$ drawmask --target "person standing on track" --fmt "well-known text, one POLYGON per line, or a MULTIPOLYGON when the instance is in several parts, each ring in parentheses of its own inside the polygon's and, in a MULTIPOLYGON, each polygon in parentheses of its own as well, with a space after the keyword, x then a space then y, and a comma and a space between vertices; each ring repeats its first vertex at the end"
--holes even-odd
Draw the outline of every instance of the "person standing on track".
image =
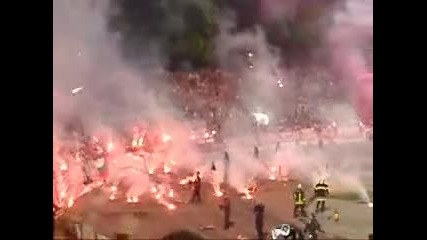
POLYGON ((314 191, 316 199, 316 213, 320 211, 320 212, 324 212, 325 210, 325 206, 326 198, 329 194, 329 188, 328 184, 325 183, 325 180, 321 180, 323 181, 319 181, 315 186, 314 191))
POLYGON ((257 159, 259 158, 259 150, 258 146, 254 146, 254 158, 257 159))
POLYGON ((200 173, 201 172, 197 171, 195 180, 191 183, 193 183, 193 192, 192 197, 190 201, 191 202, 196 202, 196 201, 200 203, 201 201, 200 188, 201 190, 201 182, 200 173))
POLYGON ((294 218, 298 217, 298 210, 300 211, 303 216, 305 216, 306 215, 305 210, 305 195, 303 190, 302 189, 302 185, 300 184, 298 184, 297 189, 294 193, 293 195, 294 203, 294 209, 293 214, 294 218))
POLYGON ((224 184, 228 184, 229 170, 230 166, 230 162, 229 155, 227 151, 225 151, 224 154, 224 171, 223 182, 224 184))
POLYGON ((231 226, 231 222, 230 218, 231 212, 231 201, 229 197, 225 192, 222 201, 221 205, 220 203, 220 208, 224 213, 224 230, 226 230, 230 228, 231 226))
POLYGON ((255 226, 257 234, 258 240, 264 239, 263 238, 263 234, 264 216, 264 211, 265 207, 264 205, 259 203, 254 206, 255 222, 255 226))

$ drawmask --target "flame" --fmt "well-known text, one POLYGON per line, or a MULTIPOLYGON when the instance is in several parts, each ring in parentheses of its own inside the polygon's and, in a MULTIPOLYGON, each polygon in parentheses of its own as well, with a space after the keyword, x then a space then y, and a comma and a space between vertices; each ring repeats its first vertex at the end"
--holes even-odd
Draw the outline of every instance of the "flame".
POLYGON ((107 152, 109 153, 113 150, 114 146, 112 142, 109 142, 107 145, 107 152))
POLYGON ((213 194, 217 197, 222 197, 224 194, 221 190, 219 185, 215 184, 213 184, 214 190, 215 193, 213 194))
POLYGON ((189 176, 188 176, 184 179, 180 180, 179 184, 182 185, 186 185, 192 182, 194 178, 195 177, 189 176))
POLYGON ((176 206, 174 204, 170 203, 163 198, 159 198, 158 201, 161 205, 163 205, 167 207, 167 209, 171 211, 176 209, 176 206))
POLYGON ((274 166, 270 168, 269 175, 269 179, 273 181, 276 180, 277 167, 275 166, 274 166))
POLYGON ((62 192, 61 190, 60 197, 62 199, 64 199, 66 197, 66 193, 64 189, 62 192))
POLYGON ((132 141, 132 147, 135 148, 139 148, 143 146, 144 142, 144 138, 141 136, 134 136, 133 140, 132 141))
POLYGON ((166 174, 171 172, 171 168, 169 166, 165 164, 163 167, 163 172, 166 174))
POLYGON ((175 210, 176 208, 176 206, 174 204, 170 203, 168 204, 167 205, 168 210, 175 210))
POLYGON ((169 198, 173 198, 174 197, 174 193, 173 189, 170 189, 168 195, 169 198))
POLYGON ((66 163, 65 162, 60 165, 60 170, 63 171, 69 170, 68 169, 68 167, 66 163))
POLYGON ((162 139, 163 142, 166 143, 170 141, 171 140, 171 136, 167 134, 163 134, 162 139))
POLYGON ((159 194, 158 192, 155 196, 155 199, 159 200, 160 198, 161 200, 162 195, 163 194, 159 192, 159 194))
POLYGON ((244 196, 242 197, 245 199, 249 199, 247 200, 253 199, 253 195, 252 197, 250 190, 249 192, 249 189, 244 189, 243 192, 244 196))
POLYGON ((72 198, 71 197, 68 201, 67 205, 70 209, 74 204, 74 199, 72 198))
POLYGON ((207 132, 205 132, 204 136, 205 138, 209 138, 209 133, 207 132))
POLYGON ((139 201, 138 197, 136 196, 128 196, 127 198, 127 202, 130 203, 138 203, 139 201))

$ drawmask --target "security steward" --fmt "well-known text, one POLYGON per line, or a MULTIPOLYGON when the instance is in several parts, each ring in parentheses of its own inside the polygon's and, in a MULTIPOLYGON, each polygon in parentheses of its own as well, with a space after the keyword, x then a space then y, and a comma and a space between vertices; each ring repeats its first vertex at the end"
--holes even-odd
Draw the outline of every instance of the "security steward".
POLYGON ((317 183, 314 188, 314 192, 316 200, 316 213, 320 211, 320 212, 324 212, 325 210, 325 205, 326 199, 329 194, 329 188, 328 184, 325 183, 325 180, 322 180, 317 183))
POLYGON ((294 201, 294 209, 293 214, 295 219, 296 218, 298 217, 298 210, 300 210, 301 214, 304 216, 306 216, 305 207, 305 195, 303 190, 302 189, 302 185, 300 184, 298 184, 297 189, 294 193, 293 195, 294 201))

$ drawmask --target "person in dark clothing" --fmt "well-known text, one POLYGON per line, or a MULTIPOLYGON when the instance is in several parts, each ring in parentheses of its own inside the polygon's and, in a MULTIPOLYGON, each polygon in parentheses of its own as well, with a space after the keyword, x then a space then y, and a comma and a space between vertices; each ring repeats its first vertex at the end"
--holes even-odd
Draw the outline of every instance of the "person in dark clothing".
POLYGON ((293 212, 294 218, 298 217, 298 215, 297 213, 299 209, 304 217, 306 215, 305 210, 305 199, 304 192, 302 189, 302 185, 300 184, 298 184, 297 189, 294 193, 293 195, 294 201, 294 210, 293 212))
POLYGON ((320 212, 318 211, 324 212, 325 210, 325 206, 326 198, 329 194, 329 188, 328 184, 326 184, 324 180, 322 181, 320 181, 315 185, 314 192, 316 199, 316 212, 320 212))
POLYGON ((257 235, 259 240, 263 239, 263 234, 264 216, 264 212, 265 206, 262 204, 256 204, 254 207, 255 220, 255 224, 257 235))
POLYGON ((201 184, 200 172, 198 171, 197 171, 195 180, 191 183, 193 183, 193 192, 192 197, 190 202, 201 202, 201 198, 200 194, 201 184))
POLYGON ((228 194, 224 194, 223 198, 223 202, 220 204, 220 208, 224 213, 224 229, 226 230, 230 228, 231 226, 230 213, 231 215, 231 203, 230 198, 226 195, 228 194))
POLYGON ((257 159, 259 158, 259 150, 257 146, 254 146, 254 158, 257 159))
POLYGON ((317 232, 323 232, 324 234, 324 231, 322 230, 320 225, 316 218, 315 214, 313 214, 312 213, 311 218, 307 224, 306 224, 304 229, 304 233, 307 233, 312 236, 312 239, 317 239, 317 232))
POLYGON ((229 172, 230 162, 229 155, 227 151, 225 151, 224 154, 224 171, 223 182, 224 184, 228 184, 228 180, 229 172))
POLYGON ((279 140, 276 144, 276 150, 275 148, 276 155, 280 149, 280 146, 281 144, 279 140))

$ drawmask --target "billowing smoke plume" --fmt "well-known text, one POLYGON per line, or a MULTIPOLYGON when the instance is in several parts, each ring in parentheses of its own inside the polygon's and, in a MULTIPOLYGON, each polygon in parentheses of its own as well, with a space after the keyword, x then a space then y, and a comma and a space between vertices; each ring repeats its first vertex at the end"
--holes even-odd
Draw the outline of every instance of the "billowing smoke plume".
MULTIPOLYGON (((157 128, 177 138, 188 139, 186 127, 180 122, 181 112, 173 107, 169 98, 167 88, 166 75, 161 66, 161 55, 155 54, 157 49, 139 57, 145 61, 145 68, 137 69, 130 67, 123 59, 119 45, 120 35, 109 33, 107 25, 107 18, 112 8, 109 5, 109 1, 65 0, 61 1, 53 1, 53 87, 54 137, 56 145, 64 144, 64 136, 70 136, 70 132, 65 132, 71 124, 73 130, 79 129, 87 136, 106 136, 108 140, 119 145, 124 143, 117 141, 130 136, 124 136, 123 132, 131 132, 134 125, 143 122, 153 128, 157 128)), ((114 182, 122 181, 128 183, 132 192, 142 192, 146 190, 147 169, 140 169, 127 157, 123 157, 120 162, 121 166, 110 166, 110 180, 114 182)), ((170 149, 171 155, 182 156, 185 151, 185 159, 173 159, 178 163, 192 167, 196 166, 200 159, 195 151, 191 151, 187 145, 187 141, 175 141, 175 145, 170 149)), ((82 186, 83 175, 79 169, 72 173, 79 172, 80 176, 68 175, 76 185, 82 186)), ((63 161, 58 155, 53 156, 58 163, 63 161)), ((155 44, 147 43, 153 47, 155 44)))
MULTIPOLYGON (((288 53, 279 51, 266 41, 266 33, 262 27, 256 26, 249 30, 237 31, 235 19, 232 14, 220 17, 219 34, 216 40, 216 53, 223 67, 231 68, 242 76, 239 87, 239 99, 247 111, 263 111, 268 113, 274 118, 274 112, 278 115, 292 113, 301 97, 316 109, 320 118, 336 122, 340 128, 357 127, 358 119, 366 114, 366 104, 372 106, 372 91, 369 93, 369 81, 372 87, 372 76, 366 56, 366 49, 370 49, 372 34, 372 1, 340 1, 336 4, 330 4, 325 1, 261 1, 260 10, 263 21, 267 23, 282 20, 295 21, 304 14, 308 15, 323 14, 319 21, 303 25, 310 31, 315 31, 320 40, 318 48, 313 48, 313 57, 321 49, 323 58, 321 62, 331 64, 318 64, 319 60, 307 61, 306 65, 285 64, 288 53), (355 101, 361 96, 364 101, 363 109, 360 109, 360 101, 355 101), (303 11, 310 12, 310 6, 313 13, 302 13, 303 11), (368 77, 368 91, 366 84, 368 77)), ((368 143, 355 146, 347 145, 328 148, 328 150, 305 150, 300 147, 285 146, 276 156, 263 156, 264 161, 272 161, 287 168, 295 174, 311 183, 326 177, 337 186, 340 181, 344 184, 336 188, 351 189, 363 192, 363 185, 360 180, 365 173, 371 171, 372 154, 372 145, 368 143), (370 165, 367 170, 365 165, 370 165)), ((245 170, 247 174, 263 172, 263 164, 245 164, 251 160, 250 144, 256 145, 256 140, 245 140, 248 142, 244 151, 231 150, 232 164, 237 169, 245 170)), ((230 179, 236 185, 240 185, 237 175, 235 179, 230 179)), ((236 127, 244 128, 248 130, 247 124, 241 124, 236 127)))
MULTIPOLYGON (((53 2, 53 17, 54 107, 54 132, 59 135, 70 122, 79 122, 88 136, 108 129, 110 135, 116 135, 120 129, 128 128, 140 119, 149 122, 159 124, 162 129, 173 130, 172 136, 176 139, 177 146, 172 147, 169 154, 177 159, 168 159, 191 169, 198 167, 203 172, 208 171, 210 160, 202 164, 200 155, 186 144, 188 130, 181 120, 181 111, 174 108, 168 96, 160 90, 169 83, 164 83, 165 75, 162 68, 163 61, 160 49, 156 49, 156 43, 148 40, 147 45, 151 46, 153 50, 138 57, 144 62, 142 69, 131 68, 123 61, 118 44, 122 36, 107 31, 107 16, 111 9, 108 5, 109 1, 63 0, 53 2)), ((329 86, 328 75, 324 76, 314 69, 308 74, 299 72, 313 66, 288 66, 282 62, 286 54, 269 45, 263 27, 258 27, 242 32, 236 32, 234 18, 219 16, 219 33, 216 43, 216 51, 220 65, 226 68, 231 68, 241 76, 237 98, 241 99, 239 106, 227 106, 235 109, 247 118, 252 111, 261 111, 280 114, 293 112, 301 94, 309 101, 316 104, 318 97, 322 98, 326 88, 324 82, 329 86)), ((230 184, 240 190, 252 176, 267 175, 267 162, 274 161, 287 167, 303 178, 312 181, 329 173, 335 176, 349 176, 360 166, 350 150, 345 155, 341 152, 323 153, 283 147, 276 156, 265 154, 265 149, 261 149, 261 157, 266 161, 254 160, 252 149, 257 142, 254 136, 248 136, 251 122, 242 120, 231 124, 224 124, 223 131, 233 128, 241 128, 246 135, 243 139, 225 140, 230 156, 230 184), (329 159, 341 155, 340 164, 327 166, 329 159)), ((325 28, 324 35, 334 67, 339 70, 342 84, 356 84, 360 74, 365 72, 365 64, 360 51, 358 39, 365 39, 365 28, 356 27, 348 23, 342 23, 340 19, 357 19, 365 17, 357 11, 355 18, 348 18, 345 10, 331 11, 335 19, 331 27, 325 28)), ((135 173, 135 165, 132 159, 123 158, 121 167, 128 163, 132 167, 125 171, 112 172, 112 180, 120 179, 129 183, 131 194, 138 194, 147 190, 147 176, 145 171, 152 166, 145 166, 135 173)), ((334 113, 337 117, 343 117, 342 122, 356 117, 355 111, 345 102, 341 100, 322 105, 321 115, 328 118, 334 113)), ((293 6, 287 11, 278 11, 274 13, 275 19, 280 19, 282 13, 290 20, 298 15, 297 1, 288 1, 293 6)), ((170 27, 180 29, 182 21, 172 21, 178 24, 170 27)), ((212 158, 217 162, 222 159, 222 155, 218 154, 212 158)), ((352 1, 347 1, 348 5, 347 10, 353 8, 352 1)), ((69 177, 82 179, 81 175, 69 177)), ((218 172, 223 171, 218 163, 218 172)))
POLYGON ((166 96, 159 96, 154 90, 162 87, 164 76, 160 76, 161 72, 160 56, 152 55, 140 56, 150 63, 147 69, 133 69, 126 65, 121 56, 121 52, 118 46, 119 35, 113 35, 107 31, 107 15, 109 10, 108 1, 67 1, 53 1, 53 51, 54 73, 54 124, 63 124, 72 117, 77 118, 81 121, 86 131, 95 131, 97 126, 106 125, 113 125, 129 123, 143 116, 157 118, 168 112, 170 108, 166 96), (83 88, 78 92, 73 94, 72 89, 83 88))
POLYGON ((338 73, 345 83, 350 98, 364 121, 372 119, 372 108, 373 100, 372 93, 373 86, 372 59, 373 19, 373 0, 363 0, 361 1, 353 0, 346 1, 343 9, 335 12, 334 17, 334 23, 328 32, 327 39, 331 53, 334 70, 338 73))

